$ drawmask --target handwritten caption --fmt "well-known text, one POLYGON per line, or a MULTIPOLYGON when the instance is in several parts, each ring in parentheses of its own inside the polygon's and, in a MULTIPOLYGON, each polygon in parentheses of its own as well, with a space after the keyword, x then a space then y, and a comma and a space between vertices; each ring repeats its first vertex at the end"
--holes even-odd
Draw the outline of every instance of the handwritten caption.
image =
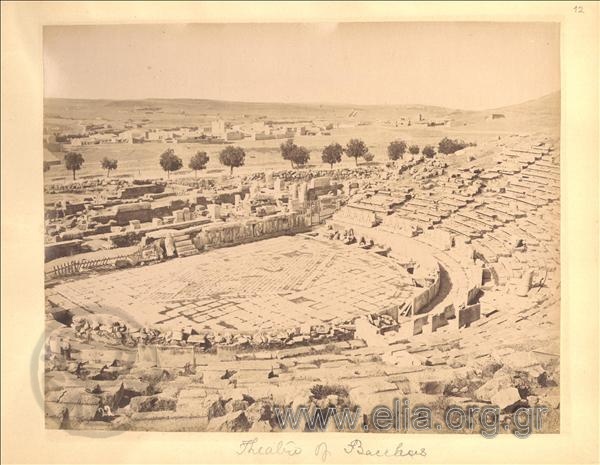
POLYGON ((238 449, 235 451, 237 455, 258 456, 300 456, 306 454, 312 454, 325 463, 335 453, 350 456, 391 457, 409 457, 427 457, 427 452, 425 448, 421 448, 413 449, 405 447, 402 442, 391 448, 373 448, 367 447, 363 441, 359 439, 355 439, 349 442, 339 450, 333 449, 328 443, 323 441, 318 443, 316 447, 308 449, 293 441, 279 441, 273 444, 260 443, 257 437, 252 439, 241 441, 238 449))

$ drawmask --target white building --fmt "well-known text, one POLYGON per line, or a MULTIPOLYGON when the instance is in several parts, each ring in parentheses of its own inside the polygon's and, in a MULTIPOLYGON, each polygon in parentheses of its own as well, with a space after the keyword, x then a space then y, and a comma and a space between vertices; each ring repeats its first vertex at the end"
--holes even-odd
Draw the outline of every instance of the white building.
POLYGON ((211 122, 211 132, 213 136, 222 137, 224 137, 225 133, 225 124, 224 120, 220 119, 216 120, 211 122))
POLYGON ((161 142, 166 140, 167 139, 172 139, 173 136, 171 132, 162 130, 156 130, 154 131, 150 131, 146 132, 146 139, 149 141, 157 141, 161 142))

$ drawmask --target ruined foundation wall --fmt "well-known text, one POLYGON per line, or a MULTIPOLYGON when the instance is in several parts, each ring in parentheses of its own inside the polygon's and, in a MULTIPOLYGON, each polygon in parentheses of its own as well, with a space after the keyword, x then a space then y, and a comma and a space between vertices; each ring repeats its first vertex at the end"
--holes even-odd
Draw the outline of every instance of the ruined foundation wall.
POLYGON ((307 231, 311 226, 310 216, 303 213, 282 213, 276 215, 260 218, 236 222, 218 223, 208 225, 202 228, 202 231, 195 237, 194 242, 197 248, 212 249, 237 245, 279 236, 307 231))
POLYGON ((413 313, 416 314, 437 296, 440 286, 440 279, 439 264, 435 261, 435 268, 437 272, 435 274, 435 280, 428 288, 424 289, 421 293, 414 297, 413 302, 413 313))

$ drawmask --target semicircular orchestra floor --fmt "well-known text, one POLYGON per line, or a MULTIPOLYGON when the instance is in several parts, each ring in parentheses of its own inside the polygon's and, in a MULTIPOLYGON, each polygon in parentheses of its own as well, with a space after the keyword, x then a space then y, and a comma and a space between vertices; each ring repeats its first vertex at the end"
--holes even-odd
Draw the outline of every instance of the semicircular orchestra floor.
POLYGON ((215 250, 189 257, 170 260, 164 263, 99 275, 58 285, 51 290, 54 298, 66 299, 74 305, 93 312, 114 314, 135 323, 151 325, 160 324, 175 327, 184 326, 222 331, 228 329, 249 333, 287 328, 308 324, 314 325, 335 321, 343 321, 359 315, 378 312, 392 305, 401 304, 419 291, 412 283, 410 275, 392 259, 335 241, 327 242, 299 236, 286 236, 249 244, 215 250))

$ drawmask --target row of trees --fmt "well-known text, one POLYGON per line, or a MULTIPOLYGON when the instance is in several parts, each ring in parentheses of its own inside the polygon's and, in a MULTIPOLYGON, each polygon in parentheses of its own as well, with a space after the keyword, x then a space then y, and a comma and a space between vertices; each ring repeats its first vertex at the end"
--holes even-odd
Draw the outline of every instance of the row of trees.
MULTIPOLYGON (((230 167, 232 173, 234 167, 238 167, 244 165, 245 155, 244 150, 240 147, 236 147, 228 146, 220 152, 219 157, 220 162, 224 165, 230 167)), ((161 154, 159 161, 160 165, 169 177, 171 172, 177 171, 183 167, 183 160, 175 154, 174 149, 169 149, 161 154)), ((81 169, 85 161, 81 153, 75 152, 67 152, 64 157, 65 168, 73 173, 73 180, 76 180, 76 172, 81 169)), ((205 169, 210 159, 206 152, 199 151, 189 159, 188 167, 194 170, 196 177, 199 170, 205 169)), ((102 168, 106 170, 108 178, 111 171, 116 170, 118 166, 118 160, 104 157, 101 163, 102 168)), ((50 164, 44 161, 44 173, 50 169, 50 164)))
MULTIPOLYGON (((67 152, 64 157, 64 161, 66 169, 72 172, 74 181, 76 178, 76 171, 80 170, 83 165, 85 161, 81 153, 75 152, 67 152)), ((110 174, 110 171, 117 169, 118 165, 118 160, 114 159, 109 159, 108 157, 104 157, 101 162, 101 167, 107 171, 107 178, 110 174)), ((51 166, 48 162, 44 162, 44 172, 48 171, 51 166)))
MULTIPOLYGON (((359 157, 368 162, 372 161, 374 156, 369 150, 365 142, 359 139, 351 139, 344 148, 338 143, 329 144, 323 149, 321 157, 322 161, 329 164, 332 169, 334 164, 341 162, 344 153, 349 157, 354 159, 357 166, 359 157)), ((421 153, 428 157, 432 157, 437 153, 433 145, 427 145, 421 150, 419 146, 415 144, 409 146, 405 140, 394 140, 388 146, 387 151, 389 159, 393 161, 399 160, 407 151, 414 155, 421 153)), ((289 139, 280 145, 281 156, 285 160, 290 161, 292 168, 305 166, 310 159, 310 152, 307 148, 296 145, 293 139, 289 139)), ((230 168, 230 175, 235 167, 243 166, 245 162, 245 152, 242 147, 228 146, 219 152, 219 160, 221 164, 230 168)), ((177 171, 183 167, 183 160, 170 148, 161 154, 159 162, 169 178, 171 172, 177 171)), ((468 144, 463 141, 450 139, 446 137, 438 143, 438 152, 446 154, 450 154, 474 144, 468 144)), ((79 152, 68 152, 64 158, 66 169, 72 171, 74 181, 76 172, 82 167, 85 160, 79 152)), ((189 160, 188 167, 194 171, 196 177, 198 171, 205 169, 210 159, 206 152, 198 151, 189 160)), ((104 157, 101 163, 102 168, 106 170, 108 178, 111 171, 116 170, 118 166, 118 160, 104 157)), ((50 165, 44 162, 44 172, 50 169, 50 165)))
MULTIPOLYGON (((321 158, 324 163, 328 163, 333 169, 333 165, 341 162, 344 153, 349 157, 354 159, 357 166, 359 157, 367 162, 373 161, 374 156, 369 150, 366 144, 361 139, 352 139, 347 143, 346 147, 342 147, 339 143, 334 143, 330 144, 323 149, 321 158)), ((291 139, 280 145, 282 158, 291 162, 292 168, 305 165, 310 158, 310 153, 308 149, 298 146, 291 139)), ((420 146, 414 144, 409 146, 404 140, 397 140, 390 143, 387 150, 389 159, 395 161, 401 159, 404 153, 408 152, 415 155, 421 152, 420 146)), ((433 157, 436 152, 434 146, 428 145, 423 148, 422 153, 428 157, 433 157)), ((449 153, 442 150, 439 150, 444 153, 449 153)))
MULTIPOLYGON (((230 168, 230 175, 235 167, 243 166, 245 162, 245 152, 241 147, 229 146, 219 152, 219 159, 220 163, 230 168)), ((168 149, 161 154, 159 163, 165 172, 166 170, 168 178, 171 171, 177 171, 183 167, 183 162, 181 158, 176 155, 173 149, 168 149)), ((199 151, 191 157, 188 167, 194 170, 196 177, 199 170, 205 169, 210 159, 206 152, 199 151)))
MULTIPOLYGON (((368 149, 365 143, 359 139, 351 139, 344 149, 339 143, 334 143, 330 144, 323 149, 321 158, 324 163, 329 163, 332 169, 334 164, 341 162, 342 154, 346 153, 347 156, 355 159, 355 163, 358 164, 358 158, 362 158, 368 162, 372 161, 374 156, 368 149)), ((307 148, 296 145, 291 138, 286 141, 286 142, 280 145, 281 154, 283 159, 291 162, 292 168, 296 167, 303 166, 310 160, 310 152, 307 148)))
POLYGON ((395 161, 401 159, 404 154, 408 151, 411 154, 416 155, 420 153, 428 157, 433 157, 436 153, 435 148, 431 145, 427 145, 421 150, 419 146, 415 144, 409 146, 405 141, 401 140, 397 140, 390 143, 388 147, 388 155, 389 159, 395 161))
MULTIPOLYGON (((175 154, 174 149, 169 149, 161 154, 159 163, 165 172, 166 170, 168 178, 171 171, 177 171, 183 167, 183 160, 175 154)), ((190 160, 187 166, 193 170, 197 178, 197 171, 205 169, 210 159, 206 152, 199 151, 190 158, 190 160)))
MULTIPOLYGON (((402 140, 397 140, 390 143, 388 147, 388 155, 391 160, 399 160, 408 149, 409 153, 416 155, 420 153, 420 148, 417 144, 408 146, 406 142, 402 140)), ((437 148, 439 153, 447 154, 452 154, 469 146, 474 146, 477 144, 471 143, 465 143, 463 140, 451 139, 445 136, 438 144, 437 148)), ((427 145, 422 149, 421 153, 427 157, 433 157, 436 153, 436 149, 431 145, 427 145)))

